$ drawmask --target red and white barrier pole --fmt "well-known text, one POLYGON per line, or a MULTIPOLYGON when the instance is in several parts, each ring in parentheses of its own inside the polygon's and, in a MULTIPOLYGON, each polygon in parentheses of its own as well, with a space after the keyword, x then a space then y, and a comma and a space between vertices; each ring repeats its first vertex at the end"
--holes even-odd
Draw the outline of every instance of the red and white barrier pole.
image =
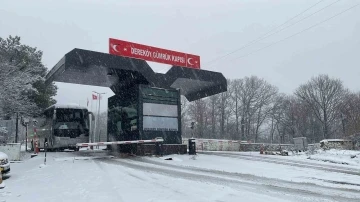
POLYGON ((232 140, 216 139, 195 139, 195 141, 197 141, 201 143, 202 142, 220 142, 227 143, 225 142, 230 143, 238 143, 241 141, 232 140))
POLYGON ((107 142, 103 142, 85 143, 77 143, 76 145, 77 147, 100 146, 111 145, 128 144, 133 144, 150 143, 162 142, 165 141, 161 138, 155 138, 157 139, 146 140, 142 140, 124 141, 107 142))

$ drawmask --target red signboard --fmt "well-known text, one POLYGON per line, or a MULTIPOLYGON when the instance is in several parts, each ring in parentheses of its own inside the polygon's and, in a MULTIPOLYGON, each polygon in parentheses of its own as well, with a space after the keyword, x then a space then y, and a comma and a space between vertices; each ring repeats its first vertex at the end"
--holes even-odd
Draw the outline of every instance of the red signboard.
POLYGON ((173 51, 144 45, 110 38, 109 41, 109 53, 115 55, 135 58, 140 59, 177 66, 193 68, 200 69, 200 56, 190 54, 173 51))

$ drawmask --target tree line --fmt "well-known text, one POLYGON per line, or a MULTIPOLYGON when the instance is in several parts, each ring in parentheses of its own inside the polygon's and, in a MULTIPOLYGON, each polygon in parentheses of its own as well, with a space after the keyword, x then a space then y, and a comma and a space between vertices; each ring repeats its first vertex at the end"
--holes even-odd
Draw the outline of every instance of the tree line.
POLYGON ((228 139, 257 142, 280 143, 292 143, 293 137, 307 137, 309 143, 313 143, 321 141, 322 139, 339 138, 350 138, 360 130, 360 93, 352 92, 344 86, 341 80, 324 75, 320 75, 309 80, 309 81, 301 85, 291 94, 280 93, 277 87, 269 83, 265 80, 256 76, 246 77, 239 79, 227 80, 228 84, 228 91, 192 102, 182 99, 182 132, 184 137, 228 139), (190 128, 191 122, 195 122, 194 130, 190 128))
POLYGON ((0 37, 0 119, 9 119, 14 117, 15 113, 19 113, 22 116, 32 117, 38 115, 43 110, 56 102, 52 97, 56 95, 57 89, 54 83, 45 86, 45 77, 47 73, 47 69, 42 62, 42 52, 36 48, 27 45, 21 44, 20 37, 16 36, 15 37, 9 36, 8 38, 4 39, 0 37))

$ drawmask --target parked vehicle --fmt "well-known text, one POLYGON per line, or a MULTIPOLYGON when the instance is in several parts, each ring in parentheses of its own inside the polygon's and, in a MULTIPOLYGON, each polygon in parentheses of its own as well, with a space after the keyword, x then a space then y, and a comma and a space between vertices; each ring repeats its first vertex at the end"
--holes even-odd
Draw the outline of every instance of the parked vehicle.
POLYGON ((10 164, 9 159, 7 155, 8 154, 6 154, 2 152, 0 152, 0 168, 1 174, 5 174, 10 172, 10 164))

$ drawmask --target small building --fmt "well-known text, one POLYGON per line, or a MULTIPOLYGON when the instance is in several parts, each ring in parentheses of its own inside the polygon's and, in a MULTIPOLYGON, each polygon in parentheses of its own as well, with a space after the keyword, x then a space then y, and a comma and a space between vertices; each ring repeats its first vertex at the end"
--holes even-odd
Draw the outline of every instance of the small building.
POLYGON ((295 150, 298 151, 306 151, 308 146, 307 140, 306 137, 296 137, 298 138, 293 138, 294 142, 295 150))

